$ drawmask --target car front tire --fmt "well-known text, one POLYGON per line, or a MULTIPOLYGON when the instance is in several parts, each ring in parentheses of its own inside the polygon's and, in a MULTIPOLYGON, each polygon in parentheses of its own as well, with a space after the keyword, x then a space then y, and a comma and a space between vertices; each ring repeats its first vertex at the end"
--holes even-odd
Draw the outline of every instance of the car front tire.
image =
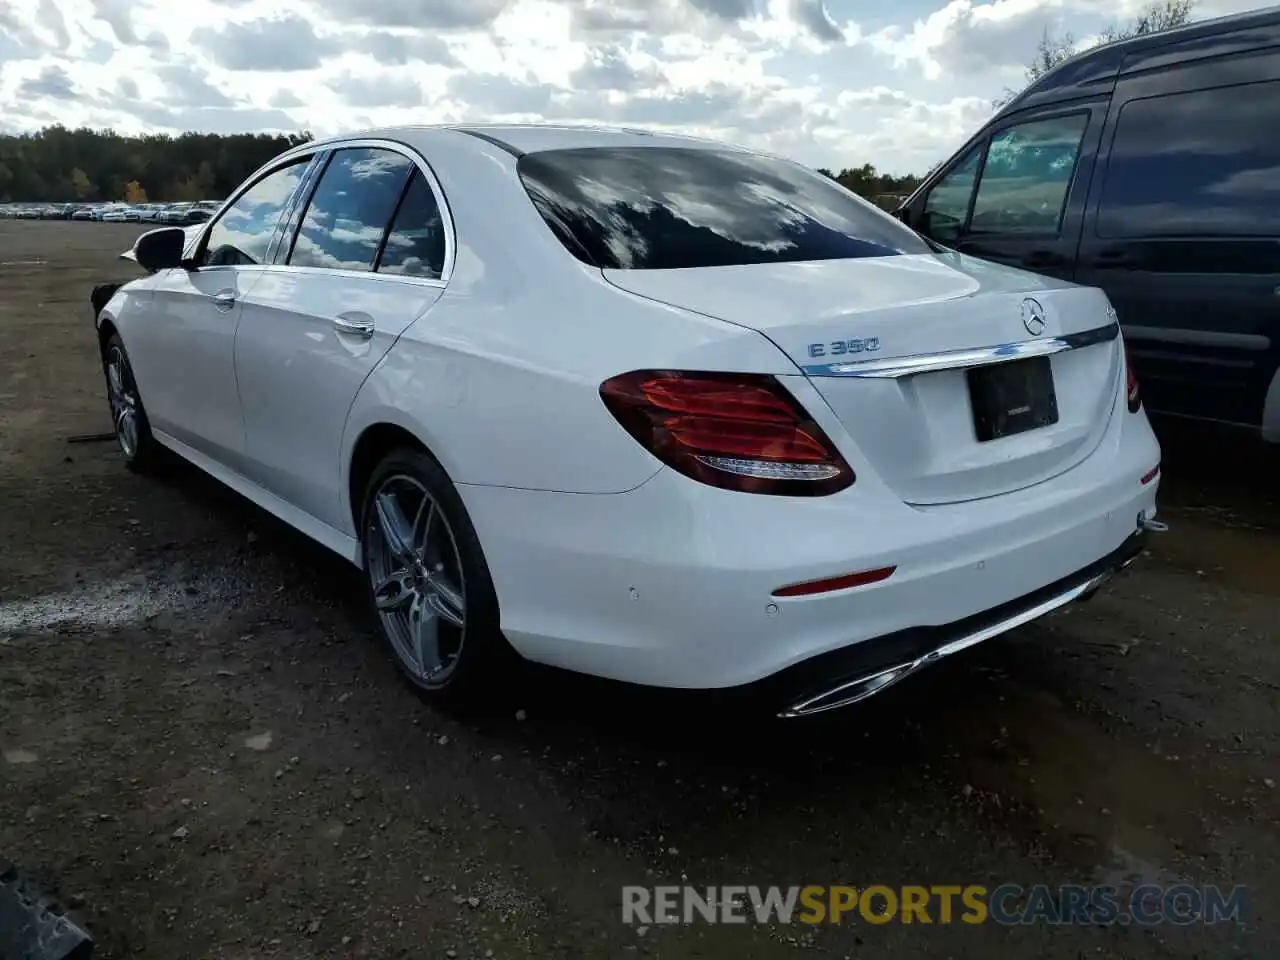
POLYGON ((118 334, 112 334, 104 347, 102 359, 112 420, 113 431, 128 468, 136 472, 149 472, 155 468, 160 449, 152 435, 147 417, 124 345, 118 334))

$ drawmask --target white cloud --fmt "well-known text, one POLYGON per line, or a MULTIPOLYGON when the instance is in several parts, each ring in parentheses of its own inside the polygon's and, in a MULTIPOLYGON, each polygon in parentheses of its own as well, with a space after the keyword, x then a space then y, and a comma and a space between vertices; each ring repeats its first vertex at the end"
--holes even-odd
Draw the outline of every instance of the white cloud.
MULTIPOLYGON (((745 142, 834 169, 869 162, 890 172, 923 172, 948 154, 989 116, 991 99, 1019 78, 1045 28, 1087 36, 1142 5, 1137 0, 180 0, 0 0, 0 114, 5 129, 31 129, 53 122, 110 126, 126 131, 309 129, 323 135, 369 124, 512 118, 599 121, 688 131, 745 142)), ((1232 12, 1246 5, 1238 0, 1201 0, 1202 15, 1232 12)))
POLYGON ((986 4, 969 0, 952 0, 946 5, 911 24, 909 28, 895 26, 884 29, 870 38, 873 45, 893 57, 898 65, 919 64, 928 79, 940 79, 945 76, 981 75, 1010 68, 1019 69, 1035 51, 1037 43, 1047 28, 1061 30, 1064 0, 995 0, 986 4))
POLYGON ((232 22, 219 27, 199 27, 191 33, 190 41, 202 50, 219 66, 231 71, 289 71, 318 69, 326 59, 342 52, 342 45, 335 37, 318 35, 310 21, 295 14, 287 16, 263 18, 247 22, 232 22))

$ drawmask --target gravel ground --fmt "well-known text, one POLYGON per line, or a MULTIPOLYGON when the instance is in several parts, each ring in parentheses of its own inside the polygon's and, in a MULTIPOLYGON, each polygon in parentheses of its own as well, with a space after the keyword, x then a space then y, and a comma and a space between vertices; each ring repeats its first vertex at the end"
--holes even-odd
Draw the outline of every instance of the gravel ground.
POLYGON ((1276 457, 1240 437, 1159 425, 1166 450, 1162 516, 1172 527, 1136 566, 1091 601, 958 657, 862 706, 813 723, 779 724, 711 711, 705 703, 531 669, 509 709, 467 723, 432 711, 409 693, 370 631, 352 570, 189 467, 152 480, 127 473, 112 443, 67 441, 109 429, 87 298, 92 283, 133 274, 116 256, 139 230, 129 225, 0 221, 0 850, 59 892, 97 938, 99 958, 414 957, 913 957, 1272 957, 1280 955, 1280 658, 1280 474, 1276 457), (620 887, 684 882, 699 884, 1177 883, 1250 887, 1244 924, 1048 926, 1044 925, 626 926, 620 920, 620 887))

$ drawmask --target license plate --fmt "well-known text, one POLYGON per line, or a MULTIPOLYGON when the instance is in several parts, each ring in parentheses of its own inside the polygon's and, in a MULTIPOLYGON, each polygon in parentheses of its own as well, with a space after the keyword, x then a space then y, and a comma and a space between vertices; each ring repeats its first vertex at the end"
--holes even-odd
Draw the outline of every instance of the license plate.
POLYGON ((977 440, 982 443, 1056 423, 1059 418, 1050 357, 1037 357, 970 369, 967 374, 977 440))

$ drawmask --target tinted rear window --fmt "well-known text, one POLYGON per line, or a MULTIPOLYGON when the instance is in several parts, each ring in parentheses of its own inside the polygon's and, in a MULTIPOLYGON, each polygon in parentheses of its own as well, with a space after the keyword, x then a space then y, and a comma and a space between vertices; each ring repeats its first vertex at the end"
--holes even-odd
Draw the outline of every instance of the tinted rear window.
POLYGON ((1104 237, 1127 238, 1194 236, 1276 236, 1280 231, 1280 141, 1275 122, 1280 115, 1280 82, 1267 82, 1181 93, 1127 102, 1120 112, 1098 215, 1098 234, 1104 237))
POLYGON ((526 154, 519 162, 520 177, 536 208, 563 244, 579 259, 606 268, 661 269, 875 257, 931 252, 922 238, 889 216, 855 198, 825 176, 791 163, 739 152, 690 148, 630 147, 556 150, 526 154))

